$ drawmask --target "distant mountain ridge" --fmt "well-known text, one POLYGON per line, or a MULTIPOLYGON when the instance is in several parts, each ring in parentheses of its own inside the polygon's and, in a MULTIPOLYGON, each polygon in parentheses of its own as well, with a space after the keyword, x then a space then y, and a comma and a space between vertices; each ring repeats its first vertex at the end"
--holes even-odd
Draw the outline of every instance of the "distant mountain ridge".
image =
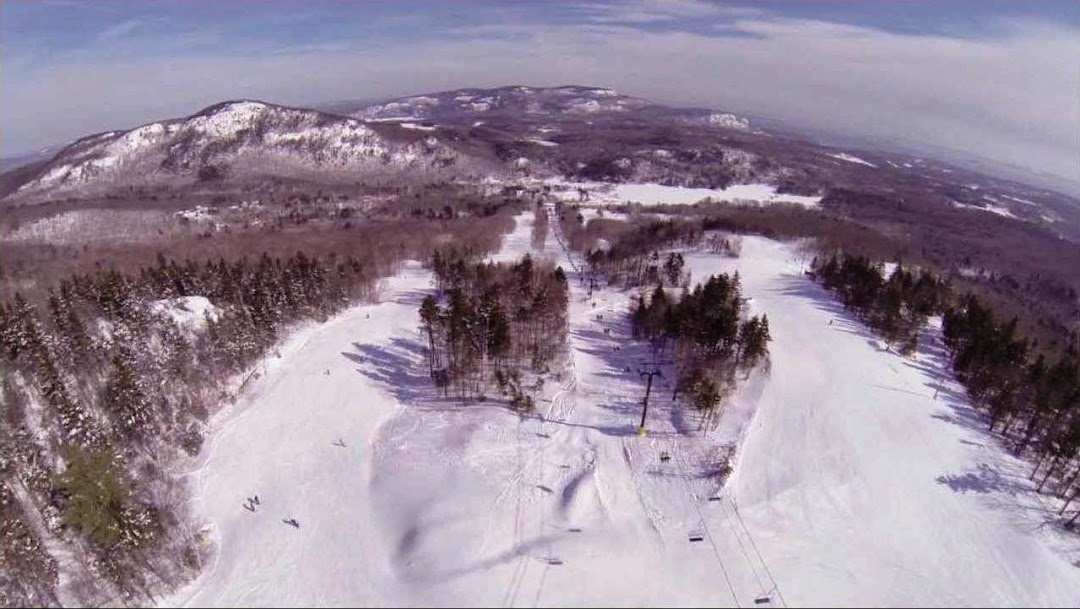
POLYGON ((102 196, 115 189, 176 187, 226 181, 249 181, 268 176, 296 177, 333 182, 405 172, 411 175, 460 175, 478 171, 499 172, 501 162, 482 148, 455 146, 430 126, 412 121, 429 121, 452 124, 472 124, 477 118, 511 120, 587 120, 634 115, 650 120, 675 120, 735 129, 748 129, 745 119, 701 109, 674 109, 601 88, 576 86, 548 88, 515 86, 492 89, 464 89, 409 97, 368 105, 340 102, 322 106, 334 111, 290 107, 252 100, 236 100, 217 103, 187 117, 158 121, 132 129, 91 134, 71 143, 46 162, 11 173, 0 185, 0 196, 22 202, 71 197, 102 196))
POLYGON ((143 198, 232 195, 281 181, 303 188, 432 182, 532 176, 615 182, 645 182, 700 188, 723 188, 733 184, 766 184, 793 194, 821 196, 831 189, 855 188, 897 198, 914 197, 1045 225, 1058 234, 1074 240, 1080 235, 1080 201, 1059 194, 912 154, 825 146, 778 128, 763 131, 756 120, 714 109, 670 107, 601 87, 575 85, 544 87, 516 85, 491 88, 465 88, 378 101, 332 102, 311 110, 246 99, 220 102, 185 117, 162 120, 126 130, 104 132, 83 137, 52 156, 0 174, 0 203, 8 205, 115 198, 137 201, 143 198))
POLYGON ((390 171, 434 172, 453 164, 460 156, 437 140, 395 125, 378 125, 343 116, 249 100, 238 100, 218 103, 187 117, 150 123, 130 130, 99 133, 81 138, 63 149, 32 176, 10 191, 9 197, 28 198, 101 195, 118 186, 180 186, 235 178, 248 179, 268 175, 317 175, 320 179, 334 181, 390 171))

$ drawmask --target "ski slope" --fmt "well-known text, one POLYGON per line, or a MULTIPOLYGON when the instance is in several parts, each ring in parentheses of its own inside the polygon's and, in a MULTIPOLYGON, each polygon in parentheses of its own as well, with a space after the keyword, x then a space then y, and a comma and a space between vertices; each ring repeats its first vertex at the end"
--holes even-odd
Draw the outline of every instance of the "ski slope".
MULTIPOLYGON (((440 606, 748 606, 768 596, 768 605, 910 605, 1077 606, 1080 596, 1077 542, 1046 523, 1051 513, 1030 490, 1023 465, 1007 456, 985 435, 957 385, 940 373, 946 368, 932 335, 913 360, 887 352, 805 277, 795 247, 747 236, 739 260, 701 254, 687 256, 695 279, 738 269, 753 312, 767 312, 772 330, 771 371, 747 378, 715 431, 697 433, 697 421, 672 408, 664 378, 655 381, 645 437, 636 436, 645 385, 637 369, 649 354, 629 340, 624 316, 632 294, 604 288, 590 294, 571 271, 569 365, 545 381, 535 416, 521 417, 492 402, 460 406, 438 400, 424 368, 416 311, 432 277, 414 263, 386 282, 380 304, 359 306, 294 336, 233 411, 220 416, 200 467, 192 474, 197 512, 206 518, 219 555, 198 580, 161 604, 167 606, 435 605, 440 606), (726 449, 739 446, 734 471, 722 491, 716 471, 726 449), (253 513, 242 506, 255 493, 261 501, 253 513)), ((523 214, 495 260, 512 260, 530 250, 532 214, 523 214)), ((554 220, 548 242, 532 255, 554 259, 570 272, 576 264, 558 244, 554 220)))

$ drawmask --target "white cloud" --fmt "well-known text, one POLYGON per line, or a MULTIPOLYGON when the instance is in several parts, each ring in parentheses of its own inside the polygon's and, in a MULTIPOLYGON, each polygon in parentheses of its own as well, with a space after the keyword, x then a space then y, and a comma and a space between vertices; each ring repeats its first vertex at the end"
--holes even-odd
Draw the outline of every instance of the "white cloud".
POLYGON ((587 16, 589 21, 607 23, 649 24, 691 18, 714 17, 720 13, 731 9, 720 4, 693 0, 639 0, 634 2, 594 3, 579 7, 587 16))
POLYGON ((97 34, 96 38, 99 43, 106 43, 115 40, 124 38, 144 28, 145 22, 141 19, 136 18, 123 21, 109 27, 97 34))
POLYGON ((338 41, 334 42, 319 42, 315 43, 284 46, 274 50, 273 53, 278 54, 299 54, 346 51, 352 48, 352 44, 346 41, 338 41))
MULTIPOLYGON (((447 39, 346 50, 318 46, 271 54, 56 63, 27 79, 0 81, 2 132, 0 147, 5 153, 70 139, 91 131, 128 126, 162 117, 186 114, 225 98, 251 97, 296 104, 338 99, 397 95, 468 86, 594 84, 669 103, 711 106, 770 116, 839 133, 916 141, 962 150, 1080 180, 1080 102, 1080 31, 1047 23, 1017 22, 994 36, 981 38, 899 34, 871 28, 809 20, 771 19, 745 12, 731 27, 743 36, 707 36, 678 30, 648 31, 605 19, 585 26, 479 25, 447 39)), ((693 2, 658 15, 688 14, 700 6, 693 2)), ((630 7, 651 15, 660 9, 630 7)))

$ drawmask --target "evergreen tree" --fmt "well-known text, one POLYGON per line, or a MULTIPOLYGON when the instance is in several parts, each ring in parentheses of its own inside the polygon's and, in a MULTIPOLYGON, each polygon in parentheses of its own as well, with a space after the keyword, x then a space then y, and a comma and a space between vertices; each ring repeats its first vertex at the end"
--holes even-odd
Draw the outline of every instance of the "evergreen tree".
POLYGON ((64 498, 63 519, 65 525, 77 529, 98 545, 107 548, 119 542, 123 535, 122 516, 129 493, 121 480, 121 469, 114 454, 107 450, 90 451, 73 448, 66 453, 67 468, 54 479, 56 487, 64 498))
POLYGON ((761 318, 753 317, 743 323, 740 329, 739 341, 741 349, 740 357, 742 366, 746 368, 753 368, 767 353, 767 344, 771 339, 767 316, 763 314, 761 318))
POLYGON ((115 428, 124 436, 130 439, 139 437, 150 423, 153 415, 151 406, 138 374, 134 366, 132 355, 123 349, 112 356, 111 367, 105 385, 102 401, 105 409, 111 417, 115 428))
POLYGON ((432 375, 437 367, 438 356, 436 350, 435 333, 435 329, 439 322, 441 312, 435 298, 431 295, 427 295, 422 301, 420 309, 420 315, 423 328, 428 338, 429 346, 428 354, 429 370, 432 375))

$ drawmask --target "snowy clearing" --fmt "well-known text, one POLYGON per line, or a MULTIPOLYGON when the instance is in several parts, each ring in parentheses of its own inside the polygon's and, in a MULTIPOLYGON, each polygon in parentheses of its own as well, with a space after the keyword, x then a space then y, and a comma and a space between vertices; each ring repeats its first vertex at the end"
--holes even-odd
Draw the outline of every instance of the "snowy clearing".
POLYGON ((980 206, 962 203, 957 201, 953 201, 953 206, 960 208, 964 208, 993 213, 1004 217, 1016 219, 1019 218, 1009 210, 1003 206, 988 203, 984 206, 980 206))
POLYGON ((77 209, 34 220, 20 226, 2 237, 10 242, 45 242, 71 245, 76 244, 110 242, 125 242, 156 239, 159 235, 157 230, 165 227, 174 230, 169 212, 101 209, 83 210, 77 209))
POLYGON ((596 182, 569 182, 557 179, 545 181, 553 190, 555 195, 564 200, 579 201, 581 191, 585 191, 590 202, 594 204, 615 204, 638 203, 648 206, 655 205, 691 205, 708 199, 713 202, 732 202, 765 204, 778 203, 790 203, 814 208, 821 202, 822 196, 804 196, 778 193, 774 186, 763 184, 747 184, 733 185, 723 189, 693 188, 646 183, 642 184, 615 184, 596 182))
MULTIPOLYGON (((693 252, 686 258, 696 281, 720 271, 739 271, 753 313, 768 313, 772 332, 770 372, 751 376, 732 400, 718 430, 695 434, 696 421, 663 397, 670 387, 655 385, 645 437, 636 436, 643 385, 637 370, 648 349, 629 340, 625 314, 632 293, 603 288, 588 299, 576 273, 571 273, 571 367, 544 385, 535 416, 520 417, 494 402, 458 406, 438 400, 425 369, 416 311, 432 277, 415 263, 385 283, 381 304, 356 306, 325 324, 296 333, 273 368, 253 383, 237 408, 218 417, 194 480, 197 510, 207 518, 221 553, 200 579, 163 605, 646 606, 746 606, 768 596, 768 605, 951 605, 1074 606, 1080 595, 1080 554, 1075 537, 1062 534, 1025 475, 1028 467, 999 449, 946 370, 936 331, 928 332, 916 357, 907 359, 886 350, 802 272, 805 264, 794 246, 746 236, 738 260, 693 252), (718 470, 725 448, 742 440, 728 485, 718 493, 718 470), (255 513, 243 509, 246 496, 261 499, 255 513)), ((524 215, 497 258, 511 261, 530 249, 532 216, 524 215)), ((539 256, 554 258, 569 270, 578 263, 557 245, 554 225, 539 256)))
POLYGON ((1021 198, 1008 195, 1000 195, 1003 197, 1022 204, 1033 206, 1038 206, 1039 204, 1035 202, 1028 199, 1021 198))
MULTIPOLYGON (((622 212, 607 210, 602 207, 595 207, 584 205, 578 210, 584 221, 587 222, 593 219, 607 219, 619 221, 626 221, 630 219, 632 215, 622 212)), ((641 216, 658 217, 662 214, 646 214, 642 213, 641 216)))
POLYGON ((845 153, 836 153, 827 155, 831 157, 853 163, 860 164, 875 168, 878 166, 856 156, 845 153))
POLYGON ((187 296, 169 299, 153 301, 148 305, 152 314, 163 316, 169 319, 182 328, 188 331, 195 332, 205 329, 207 319, 216 320, 222 312, 206 298, 202 296, 187 296))

